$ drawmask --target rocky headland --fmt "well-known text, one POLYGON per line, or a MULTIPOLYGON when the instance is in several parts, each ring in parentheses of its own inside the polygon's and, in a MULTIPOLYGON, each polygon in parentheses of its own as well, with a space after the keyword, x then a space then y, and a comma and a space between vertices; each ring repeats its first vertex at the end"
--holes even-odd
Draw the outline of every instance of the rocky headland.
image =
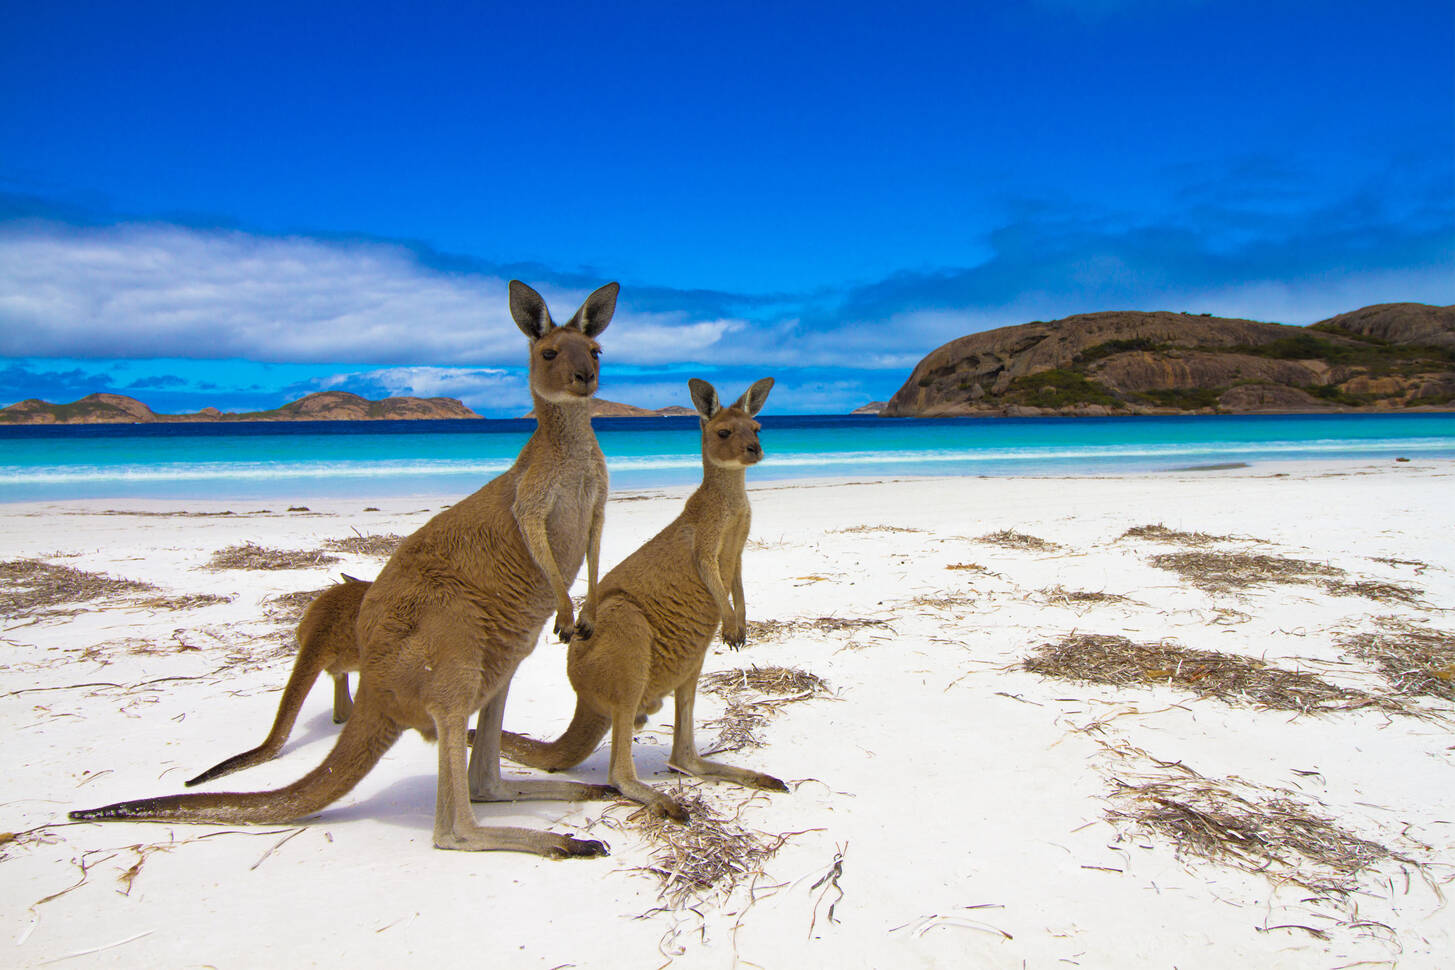
POLYGON ((1035 322, 968 335, 941 346, 926 356, 880 412, 886 416, 1002 415, 1006 416, 1429 410, 1455 410, 1455 306, 1397 303, 1366 307, 1305 327, 1180 313, 1118 311, 1082 314, 1050 322, 1035 322))

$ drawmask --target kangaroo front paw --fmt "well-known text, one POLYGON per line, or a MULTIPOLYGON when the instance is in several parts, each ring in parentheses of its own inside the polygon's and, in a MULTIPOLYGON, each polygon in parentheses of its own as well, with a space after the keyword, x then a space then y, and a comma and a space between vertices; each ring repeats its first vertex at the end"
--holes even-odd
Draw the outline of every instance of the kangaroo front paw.
POLYGON ((561 642, 569 642, 576 628, 575 620, 571 612, 567 610, 558 613, 555 621, 554 632, 561 642))
POLYGON ((734 650, 743 646, 745 642, 745 628, 735 623, 724 623, 722 629, 722 639, 725 644, 734 650))
POLYGON ((583 639, 590 639, 593 635, 595 631, 594 619, 590 614, 584 613, 576 619, 574 630, 574 636, 583 639))

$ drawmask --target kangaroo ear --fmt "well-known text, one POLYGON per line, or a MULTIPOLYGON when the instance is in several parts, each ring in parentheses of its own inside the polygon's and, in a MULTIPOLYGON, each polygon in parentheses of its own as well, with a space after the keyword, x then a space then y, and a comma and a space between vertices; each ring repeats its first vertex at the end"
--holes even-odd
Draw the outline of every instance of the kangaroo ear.
POLYGON ((606 328, 613 316, 620 284, 611 282, 594 291, 573 316, 566 326, 580 330, 588 337, 595 337, 606 328))
POLYGON ((692 378, 688 382, 692 400, 703 420, 709 419, 721 409, 717 393, 711 384, 698 378, 692 378))
POLYGON ((732 405, 742 410, 750 416, 756 416, 762 409, 769 393, 775 382, 773 378, 767 377, 756 382, 732 405))
POLYGON ((552 329, 554 325, 543 298, 531 287, 517 280, 510 280, 509 285, 509 305, 512 316, 523 333, 532 340, 538 340, 552 329))

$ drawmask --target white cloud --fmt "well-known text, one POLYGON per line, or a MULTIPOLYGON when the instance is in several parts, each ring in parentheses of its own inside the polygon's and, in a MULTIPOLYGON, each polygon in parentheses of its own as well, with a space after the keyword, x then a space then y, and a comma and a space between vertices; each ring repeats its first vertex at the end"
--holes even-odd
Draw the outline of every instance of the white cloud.
MULTIPOLYGON (((261 361, 454 365, 519 364, 523 358, 523 338, 509 315, 506 279, 479 273, 449 273, 427 267, 406 247, 375 242, 340 242, 298 237, 264 237, 233 231, 201 230, 169 225, 125 225, 96 228, 17 222, 0 231, 0 355, 16 357, 142 357, 239 358, 261 361)), ((740 324, 729 319, 695 320, 680 314, 625 314, 607 339, 611 354, 624 362, 650 363, 703 354, 740 324)), ((559 320, 567 319, 588 293, 542 285, 541 290, 559 320)))

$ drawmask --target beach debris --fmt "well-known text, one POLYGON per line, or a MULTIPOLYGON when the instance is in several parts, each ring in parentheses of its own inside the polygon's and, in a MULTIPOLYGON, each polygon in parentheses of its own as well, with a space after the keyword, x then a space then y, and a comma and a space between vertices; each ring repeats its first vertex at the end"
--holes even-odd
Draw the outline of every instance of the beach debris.
POLYGON ((1160 763, 1163 773, 1131 782, 1113 778, 1112 807, 1105 816, 1114 823, 1129 823, 1139 831, 1169 840, 1180 857, 1189 855, 1328 894, 1348 894, 1356 891, 1360 874, 1374 865, 1390 861, 1419 866, 1418 862, 1348 830, 1319 811, 1296 792, 1277 788, 1261 788, 1235 778, 1207 779, 1182 763, 1160 763))
POLYGON ((1418 588, 1370 580, 1360 580, 1349 582, 1338 580, 1329 580, 1322 584, 1325 590, 1332 596, 1356 596, 1382 603, 1418 603, 1423 595, 1423 591, 1418 588))
POLYGON ((1419 575, 1429 568, 1428 564, 1417 560, 1409 560, 1390 557, 1374 557, 1372 561, 1386 565, 1398 567, 1413 567, 1414 575, 1419 575))
POLYGON ((1129 539, 1147 539, 1160 542, 1173 543, 1186 546, 1199 547, 1220 543, 1244 541, 1261 542, 1261 540, 1248 540, 1233 536, 1223 536, 1197 532, 1187 532, 1173 529, 1161 524, 1151 524, 1129 528, 1117 538, 1118 542, 1129 539))
POLYGON ((1340 644, 1349 654, 1372 664, 1398 695, 1406 696, 1431 696, 1455 702, 1455 633, 1434 629, 1400 618, 1382 617, 1381 630, 1343 638, 1340 644))
POLYGON ((886 525, 859 525, 840 529, 828 530, 828 534, 857 534, 880 533, 895 533, 906 534, 927 532, 924 529, 886 525))
POLYGON ((1063 606, 1071 609, 1101 605, 1120 603, 1131 603, 1136 602, 1125 596, 1101 591, 1071 590, 1059 585, 1037 591, 1035 595, 1043 602, 1049 605, 1063 606))
POLYGON ((367 535, 356 532, 353 536, 330 540, 323 547, 329 551, 355 555, 386 559, 391 556, 405 537, 394 533, 371 534, 367 535))
POLYGON ((783 706, 830 693, 827 682, 817 675, 805 670, 775 666, 755 667, 713 672, 699 678, 700 692, 721 696, 725 703, 724 713, 718 718, 707 722, 703 726, 718 729, 717 739, 701 754, 706 755, 763 746, 763 741, 757 731, 783 706))
POLYGON ((102 598, 154 591, 157 587, 148 583, 114 578, 105 574, 85 571, 36 559, 20 559, 0 562, 0 616, 8 619, 39 614, 55 614, 60 606, 87 602, 102 598))
POLYGON ((1220 593, 1239 591, 1258 585, 1274 583, 1310 583, 1325 578, 1346 576, 1345 570, 1327 564, 1278 556, 1225 551, 1190 551, 1155 555, 1149 560, 1152 565, 1175 573, 1194 586, 1207 592, 1220 593))
POLYGON ((323 587, 282 594, 268 598, 263 601, 264 614, 267 618, 277 623, 294 627, 301 619, 303 614, 316 598, 331 587, 323 587))
POLYGON ((1034 536, 1007 529, 977 537, 974 541, 990 544, 1005 548, 1036 552, 1053 552, 1062 549, 1060 545, 1034 536))
POLYGON ((834 633, 859 630, 867 628, 888 626, 889 620, 875 618, 820 616, 821 617, 784 620, 749 621, 747 625, 748 646, 757 641, 776 639, 794 633, 807 630, 822 633, 834 633))
POLYGON ((136 601, 135 606, 147 609, 164 610, 174 612, 230 603, 235 597, 209 593, 153 597, 136 601))
POLYGON ((1400 713, 1413 713, 1396 702, 1360 691, 1334 685, 1314 675, 1278 667, 1254 658, 1183 647, 1172 643, 1136 643, 1120 635, 1071 633, 1054 643, 1042 643, 1020 668, 1054 678, 1120 687, 1172 686, 1229 703, 1305 713, 1325 713, 1373 707, 1400 713))
POLYGON ((278 570, 312 568, 324 566, 339 562, 339 557, 317 550, 284 550, 270 549, 249 542, 217 550, 208 561, 206 568, 215 571, 234 569, 243 570, 278 570))
POLYGON ((635 868, 659 879, 659 898, 669 910, 688 909, 715 898, 726 899, 743 880, 762 875, 762 865, 785 844, 791 833, 776 835, 749 829, 741 824, 740 817, 744 807, 757 796, 751 796, 729 816, 703 794, 701 787, 680 785, 669 793, 688 812, 690 821, 684 825, 642 807, 627 817, 624 824, 608 816, 600 821, 613 827, 631 829, 653 847, 648 865, 635 868))
POLYGON ((835 914, 836 905, 846 897, 838 881, 843 876, 844 854, 847 850, 847 843, 841 846, 837 846, 834 858, 823 875, 810 886, 810 893, 819 889, 819 895, 815 898, 808 936, 812 937, 817 924, 819 909, 830 891, 836 894, 834 900, 827 905, 826 918, 829 923, 839 922, 835 914))

